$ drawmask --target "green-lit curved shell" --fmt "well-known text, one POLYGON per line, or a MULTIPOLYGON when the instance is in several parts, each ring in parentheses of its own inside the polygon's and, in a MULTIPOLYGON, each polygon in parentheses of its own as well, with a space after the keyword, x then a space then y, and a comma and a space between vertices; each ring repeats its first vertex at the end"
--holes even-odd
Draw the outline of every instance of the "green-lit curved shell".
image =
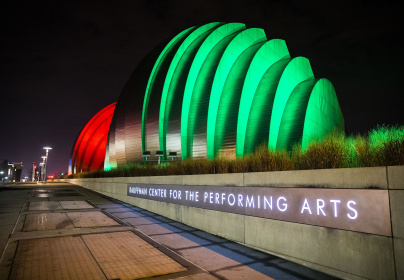
POLYGON ((315 79, 308 59, 303 57, 291 58, 285 42, 279 39, 267 40, 265 33, 262 29, 255 28, 247 29, 243 23, 233 23, 227 24, 216 22, 197 27, 193 27, 185 30, 176 36, 166 45, 161 45, 140 64, 128 82, 122 100, 139 101, 136 105, 132 104, 121 105, 119 99, 109 131, 105 161, 105 168, 116 168, 132 162, 142 161, 141 152, 162 150, 165 156, 170 152, 176 152, 181 159, 194 158, 239 157, 252 153, 262 143, 268 142, 268 148, 274 150, 290 150, 294 144, 301 143, 304 150, 311 141, 321 139, 334 130, 344 131, 344 121, 333 86, 327 79, 315 79), (139 126, 138 116, 141 116, 141 134, 136 132, 139 126))
POLYGON ((181 145, 180 128, 181 109, 186 81, 193 60, 199 48, 206 38, 214 29, 218 27, 221 23, 216 22, 201 26, 190 33, 178 49, 176 54, 172 60, 170 67, 167 73, 162 93, 159 117, 159 143, 160 149, 165 153, 171 150, 178 152, 180 155, 181 145), (167 132, 172 125, 171 133, 167 132))
POLYGON ((323 78, 316 83, 311 93, 308 103, 304 119, 304 124, 302 140, 302 149, 307 149, 309 143, 314 140, 321 140, 330 133, 334 131, 339 132, 344 132, 345 128, 344 119, 337 98, 334 87, 329 80, 323 78))
POLYGON ((207 132, 207 158, 210 159, 214 158, 221 147, 215 141, 222 136, 223 131, 221 126, 217 127, 218 121, 221 122, 224 116, 220 114, 219 105, 221 102, 222 106, 220 109, 225 110, 229 109, 231 103, 226 101, 236 101, 230 97, 234 92, 230 92, 230 95, 223 96, 225 100, 222 99, 223 90, 228 79, 229 74, 237 60, 244 51, 255 44, 263 42, 266 38, 264 31, 262 29, 252 28, 241 32, 231 41, 223 55, 216 71, 209 102, 207 132))
POLYGON ((157 115, 154 109, 150 110, 149 108, 154 105, 160 107, 162 88, 170 64, 173 57, 176 53, 180 45, 195 28, 196 27, 191 27, 180 33, 172 39, 168 43, 160 54, 155 63, 148 81, 143 104, 141 133, 142 137, 142 151, 159 149, 158 126, 158 112, 157 115))
POLYGON ((269 149, 275 150, 279 149, 277 145, 279 134, 280 127, 285 108, 289 98, 296 86, 300 83, 307 80, 314 79, 314 76, 311 68, 308 59, 301 57, 293 58, 286 67, 281 77, 276 91, 273 107, 269 131, 269 136, 268 145, 269 149))
MULTIPOLYGON (((205 90, 200 86, 205 87, 209 82, 209 78, 205 75, 210 73, 212 68, 219 63, 222 54, 228 43, 230 43, 229 39, 234 38, 230 35, 234 35, 244 29, 246 25, 239 23, 230 23, 219 27, 208 36, 199 49, 194 59, 187 79, 182 106, 181 125, 181 149, 182 159, 189 157, 193 157, 193 150, 194 134, 196 125, 203 126, 202 131, 204 131, 205 145, 204 151, 197 151, 206 155, 206 120, 204 122, 200 119, 207 119, 207 115, 203 107, 207 108, 207 106, 210 94, 210 90, 205 90), (191 100, 193 105, 191 108, 191 100)), ((210 77, 214 77, 212 74, 210 77)))
MULTIPOLYGON (((270 67, 280 60, 285 59, 290 57, 286 44, 283 40, 274 39, 265 43, 257 52, 253 59, 249 68, 245 79, 240 102, 237 129, 236 153, 238 157, 252 152, 252 149, 248 143, 259 143, 265 140, 259 137, 259 131, 247 134, 247 127, 253 131, 255 127, 259 130, 264 118, 270 120, 272 107, 263 106, 270 103, 266 98, 270 95, 272 83, 265 83, 262 79, 270 67), (260 92, 257 92, 259 85, 262 81, 260 92), (260 93, 264 91, 261 95, 260 93)), ((275 72, 271 74, 270 78, 276 76, 275 72)), ((268 132, 269 127, 268 125, 267 130, 268 132)))

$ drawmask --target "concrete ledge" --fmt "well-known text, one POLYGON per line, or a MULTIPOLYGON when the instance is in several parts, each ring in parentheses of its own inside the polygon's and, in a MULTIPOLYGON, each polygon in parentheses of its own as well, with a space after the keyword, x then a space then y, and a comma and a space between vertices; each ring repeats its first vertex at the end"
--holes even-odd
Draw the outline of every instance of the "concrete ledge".
POLYGON ((186 206, 182 206, 182 222, 186 224, 214 234, 237 242, 244 243, 244 216, 235 214, 222 212, 191 207, 186 206))
POLYGON ((404 189, 404 166, 388 166, 387 169, 388 178, 389 188, 392 189, 404 189))
POLYGON ((186 185, 228 185, 243 186, 244 182, 244 174, 242 173, 231 173, 229 174, 209 174, 187 175, 183 175, 183 184, 186 185))
POLYGON ((315 186, 329 188, 364 188, 375 187, 383 189, 387 189, 387 180, 386 167, 373 167, 369 168, 351 168, 329 169, 308 170, 288 171, 263 172, 251 173, 244 173, 244 185, 273 185, 290 187, 293 186, 315 186))
POLYGON ((304 260, 306 265, 312 267, 311 263, 323 266, 321 270, 343 278, 351 278, 351 275, 358 276, 368 279, 395 279, 393 247, 391 238, 361 233, 327 228, 260 218, 246 216, 245 223, 245 243, 250 246, 264 250, 278 255, 288 259, 290 258, 304 260))
POLYGON ((391 216, 393 235, 394 237, 404 239, 404 190, 391 190, 389 191, 390 201, 391 216))
POLYGON ((135 205, 147 210, 174 220, 181 222, 182 220, 182 215, 181 206, 176 204, 165 203, 161 202, 136 198, 137 203, 135 205))
POLYGON ((328 169, 308 170, 286 171, 260 172, 223 174, 176 175, 170 176, 130 177, 98 178, 64 179, 59 181, 76 182, 128 183, 161 184, 192 185, 224 185, 247 186, 255 185, 264 186, 290 187, 309 186, 327 188, 357 188, 404 189, 404 166, 390 166, 388 167, 343 168, 337 169, 328 169))
POLYGON ((108 178, 89 178, 64 180, 126 202, 191 226, 247 245, 254 248, 271 253, 321 271, 346 279, 404 279, 404 166, 293 171, 227 174, 184 175, 148 177, 108 178), (370 188, 389 189, 390 209, 393 237, 383 236, 330 228, 228 213, 127 196, 127 183, 189 185, 236 186, 270 186, 296 188, 307 186, 323 188, 344 189, 363 189, 370 188))
POLYGON ((400 279, 400 280, 404 279, 404 240, 402 239, 394 238, 394 248, 396 264, 396 279, 400 279))
POLYGON ((182 185, 183 183, 183 176, 181 175, 175 175, 171 176, 156 176, 148 177, 149 179, 149 184, 175 184, 182 185))
POLYGON ((145 183, 145 184, 149 183, 149 177, 128 177, 127 183, 145 183))

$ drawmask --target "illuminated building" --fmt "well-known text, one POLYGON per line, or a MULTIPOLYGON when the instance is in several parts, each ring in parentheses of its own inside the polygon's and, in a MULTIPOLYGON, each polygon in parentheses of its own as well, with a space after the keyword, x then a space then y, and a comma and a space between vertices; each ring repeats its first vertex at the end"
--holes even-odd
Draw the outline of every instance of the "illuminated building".
POLYGON ((84 127, 77 138, 73 147, 69 164, 69 174, 90 171, 95 171, 103 168, 105 156, 108 133, 111 121, 114 111, 116 103, 113 103, 100 111, 93 117, 90 120, 84 127))
POLYGON ((19 182, 21 181, 22 169, 23 167, 22 162, 10 162, 7 160, 2 161, 4 162, 0 162, 0 182, 19 182))
POLYGON ((216 22, 185 30, 147 55, 134 71, 119 97, 109 131, 104 164, 106 170, 136 162, 143 162, 143 152, 149 151, 153 154, 157 151, 162 151, 165 159, 170 152, 175 152, 181 158, 205 158, 212 159, 218 157, 235 158, 251 153, 262 143, 268 143, 268 148, 274 150, 290 150, 295 143, 302 143, 303 149, 307 149, 308 143, 314 140, 320 140, 333 131, 344 131, 344 121, 333 85, 327 79, 315 79, 308 59, 301 57, 291 58, 285 42, 279 39, 268 40, 264 31, 258 28, 248 28, 242 23, 222 23, 216 22))

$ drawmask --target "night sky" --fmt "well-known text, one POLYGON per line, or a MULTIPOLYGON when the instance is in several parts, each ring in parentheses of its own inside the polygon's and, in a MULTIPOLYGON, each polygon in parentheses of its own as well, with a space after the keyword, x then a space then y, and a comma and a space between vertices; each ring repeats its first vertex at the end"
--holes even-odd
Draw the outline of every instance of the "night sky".
POLYGON ((368 1, 268 1, 222 1, 218 0, 190 1, 158 1, 148 0, 114 1, 39 1, 3 0, 0 5, 0 63, 1 68, 0 83, 0 160, 23 162, 24 166, 23 176, 27 176, 33 160, 39 162, 45 153, 42 147, 48 145, 53 148, 49 156, 48 174, 59 174, 67 171, 69 157, 75 139, 85 124, 101 109, 117 100, 124 85, 139 61, 158 44, 189 27, 215 21, 244 23, 249 27, 256 27, 264 29, 269 39, 275 38, 284 39, 292 57, 303 56, 309 59, 316 78, 327 78, 334 84, 344 117, 348 134, 364 134, 378 124, 404 124, 402 79, 403 81, 403 25, 399 7, 385 1, 372 4, 368 1))

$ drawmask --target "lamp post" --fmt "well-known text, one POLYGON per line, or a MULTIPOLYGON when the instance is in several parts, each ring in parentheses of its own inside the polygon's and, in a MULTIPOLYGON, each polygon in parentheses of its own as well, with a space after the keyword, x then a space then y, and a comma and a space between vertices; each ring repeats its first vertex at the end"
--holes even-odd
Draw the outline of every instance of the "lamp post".
POLYGON ((48 151, 52 149, 51 147, 44 147, 42 148, 46 150, 46 157, 45 162, 44 175, 45 179, 44 177, 44 182, 46 185, 46 175, 47 169, 48 155, 48 151))
POLYGON ((33 163, 32 178, 32 182, 36 181, 35 180, 35 171, 36 167, 35 164, 35 160, 33 163))
POLYGON ((44 181, 44 174, 45 164, 46 156, 45 156, 40 157, 44 160, 42 161, 44 162, 40 163, 41 169, 41 174, 39 182, 40 181, 44 181))
MULTIPOLYGON (((40 165, 40 173, 41 174, 37 175, 38 181, 39 184, 42 180, 43 178, 43 164, 42 162, 38 165, 40 165)), ((37 170, 37 174, 39 173, 37 170)))

